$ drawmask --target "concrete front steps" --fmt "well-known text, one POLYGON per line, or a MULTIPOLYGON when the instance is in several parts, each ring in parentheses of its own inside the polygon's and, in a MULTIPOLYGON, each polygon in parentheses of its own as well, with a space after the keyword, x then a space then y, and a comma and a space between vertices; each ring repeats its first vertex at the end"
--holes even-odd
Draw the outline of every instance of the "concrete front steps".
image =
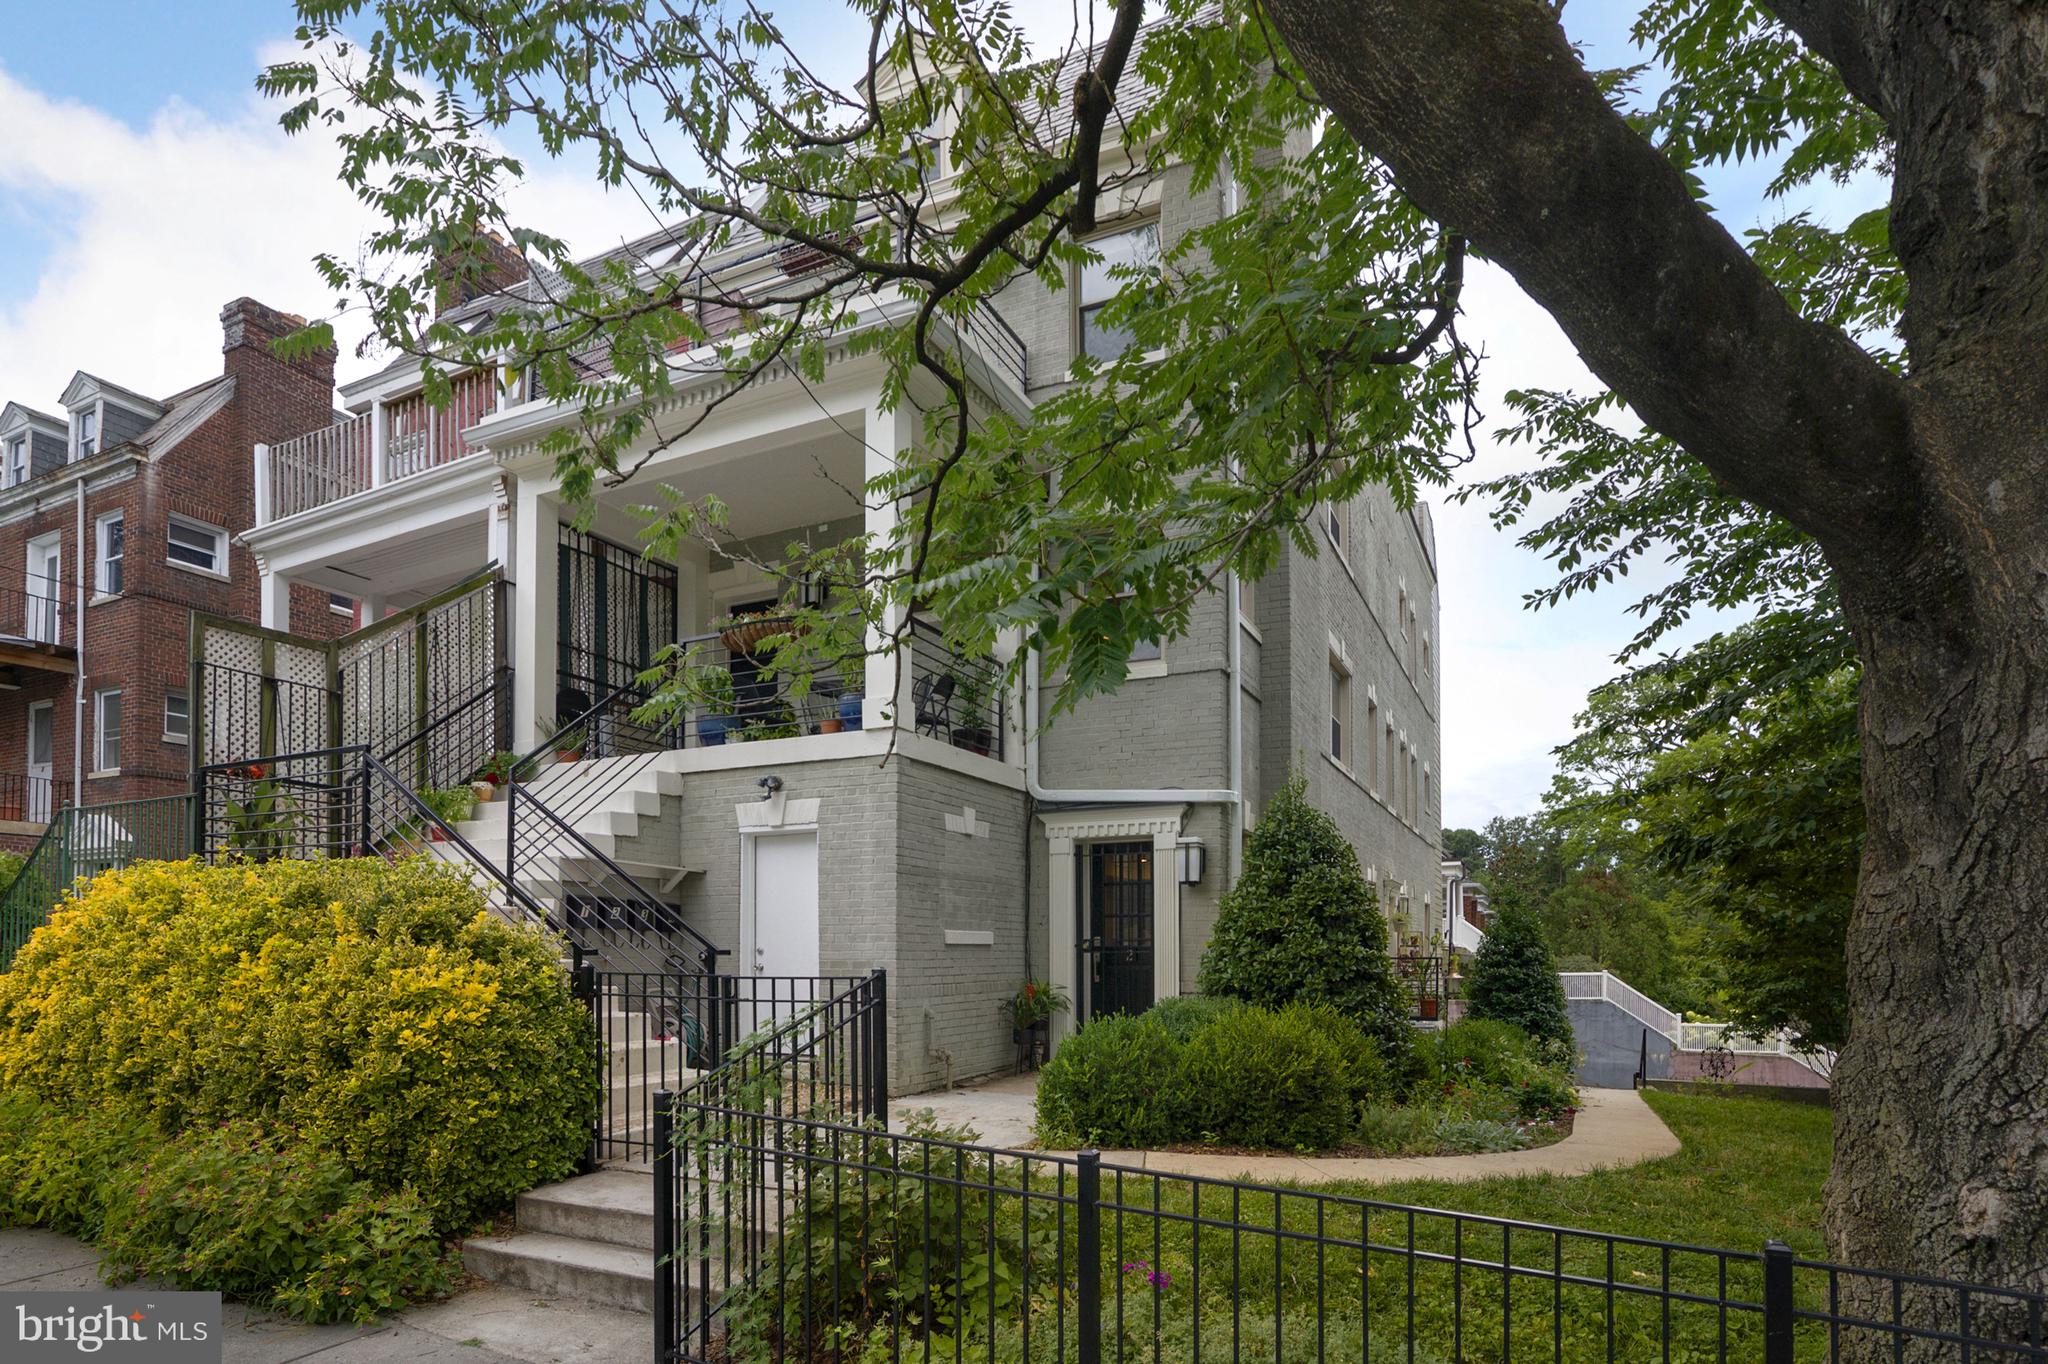
POLYGON ((654 1292, 654 1223, 652 1178, 643 1171, 608 1169, 530 1191, 517 1199, 514 1232, 508 1236, 471 1238, 462 1245, 464 1267, 484 1279, 546 1296, 568 1298, 641 1312, 652 1312, 654 1292))

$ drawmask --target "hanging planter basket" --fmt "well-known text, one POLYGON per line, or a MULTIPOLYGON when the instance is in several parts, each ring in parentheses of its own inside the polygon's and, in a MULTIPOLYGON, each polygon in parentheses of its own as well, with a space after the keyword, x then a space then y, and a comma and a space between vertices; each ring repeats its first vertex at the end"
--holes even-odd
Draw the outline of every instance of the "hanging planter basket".
POLYGON ((720 640, 729 651, 742 654, 749 653, 766 640, 777 636, 804 633, 804 627, 798 623, 780 619, 738 620, 721 630, 720 640))

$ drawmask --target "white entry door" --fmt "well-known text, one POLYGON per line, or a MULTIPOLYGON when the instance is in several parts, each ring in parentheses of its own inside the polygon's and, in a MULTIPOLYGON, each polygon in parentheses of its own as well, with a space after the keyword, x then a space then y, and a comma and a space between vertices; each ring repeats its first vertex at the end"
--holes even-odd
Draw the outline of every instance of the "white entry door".
POLYGON ((36 642, 54 644, 60 642, 61 621, 60 616, 61 537, 53 535, 28 542, 27 550, 25 635, 36 642))
POLYGON ((755 1029, 811 1001, 809 988, 795 981, 785 984, 773 978, 816 977, 820 964, 818 836, 814 831, 756 834, 745 838, 741 948, 759 984, 756 997, 760 1005, 750 1022, 755 1029))
POLYGON ((41 701, 30 706, 28 710, 25 816, 30 821, 48 823, 52 806, 51 780, 53 771, 54 703, 41 701))

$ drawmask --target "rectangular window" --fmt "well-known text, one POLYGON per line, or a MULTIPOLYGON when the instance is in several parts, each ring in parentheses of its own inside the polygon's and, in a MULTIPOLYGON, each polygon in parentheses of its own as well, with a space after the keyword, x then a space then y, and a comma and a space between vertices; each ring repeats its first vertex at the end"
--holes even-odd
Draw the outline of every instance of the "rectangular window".
POLYGON ((1349 729, 1348 722, 1350 707, 1350 676, 1334 657, 1330 664, 1331 695, 1330 708, 1330 754, 1340 762, 1348 762, 1351 756, 1347 746, 1349 729))
POLYGON ((124 522, 122 512, 104 514, 95 521, 95 593, 101 596, 118 595, 123 589, 124 522))
POLYGON ((189 711, 188 700, 184 692, 166 692, 164 707, 164 722, 163 737, 166 742, 182 744, 189 742, 189 711))
POLYGON ((8 441, 5 456, 5 477, 7 486, 12 487, 27 481, 29 468, 29 452, 30 438, 26 433, 12 438, 8 441))
POLYGON ((74 459, 85 459, 96 453, 99 445, 98 413, 95 408, 78 413, 75 419, 74 459))
POLYGON ((1238 606, 1241 621, 1256 629, 1258 624, 1257 607, 1257 585, 1254 580, 1242 576, 1238 577, 1238 606))
POLYGON ((1378 738, 1379 732, 1379 709, 1376 699, 1369 697, 1366 724, 1364 733, 1368 746, 1362 765, 1362 771, 1369 787, 1376 792, 1380 791, 1379 756, 1378 738))
MULTIPOLYGON (((1163 657, 1163 644, 1156 640, 1138 640, 1133 643, 1127 659, 1132 663, 1146 663, 1160 661, 1163 657)), ((1127 599, 1133 594, 1120 592, 1119 599, 1127 599)))
POLYGON ((168 522, 168 558, 170 562, 223 576, 227 575, 227 549, 225 531, 174 516, 168 522))
POLYGON ((1341 504, 1333 503, 1327 506, 1326 515, 1326 526, 1328 535, 1334 547, 1341 553, 1347 552, 1347 538, 1345 534, 1345 510, 1341 504))
POLYGON ((329 609, 336 614, 353 618, 356 613, 357 605, 354 599, 340 593, 329 593, 329 609))
POLYGON ((1076 295, 1078 314, 1079 345, 1082 353, 1101 360, 1114 360, 1130 346, 1131 338, 1127 331, 1102 325, 1096 318, 1102 306, 1112 300, 1124 285, 1131 282, 1132 271, 1155 268, 1160 255, 1157 224, 1149 222, 1137 227, 1094 239, 1084 244, 1103 259, 1082 265, 1076 295))
POLYGON ((121 707, 121 692, 118 688, 95 692, 95 725, 94 770, 98 772, 112 772, 119 770, 122 714, 121 707))

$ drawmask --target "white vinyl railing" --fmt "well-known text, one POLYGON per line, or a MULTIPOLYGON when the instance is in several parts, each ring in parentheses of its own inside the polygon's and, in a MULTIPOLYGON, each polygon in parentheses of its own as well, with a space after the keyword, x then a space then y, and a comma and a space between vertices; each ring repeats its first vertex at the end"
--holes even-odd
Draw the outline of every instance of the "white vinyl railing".
POLYGON ((1559 973, 1568 999, 1600 999, 1617 1005, 1646 1026, 1677 1042, 1682 1019, 1679 1014, 1662 1006, 1607 971, 1559 973))
POLYGON ((1722 1046, 1734 1054, 1758 1056, 1775 1055, 1796 1060, 1823 1076, 1829 1075, 1836 1055, 1830 1051, 1802 1051, 1782 1032, 1760 1038, 1734 1032, 1727 1022, 1689 1022, 1606 971, 1559 973, 1567 999, 1600 1000, 1615 1004, 1645 1026, 1665 1037, 1680 1051, 1700 1051, 1722 1046))

